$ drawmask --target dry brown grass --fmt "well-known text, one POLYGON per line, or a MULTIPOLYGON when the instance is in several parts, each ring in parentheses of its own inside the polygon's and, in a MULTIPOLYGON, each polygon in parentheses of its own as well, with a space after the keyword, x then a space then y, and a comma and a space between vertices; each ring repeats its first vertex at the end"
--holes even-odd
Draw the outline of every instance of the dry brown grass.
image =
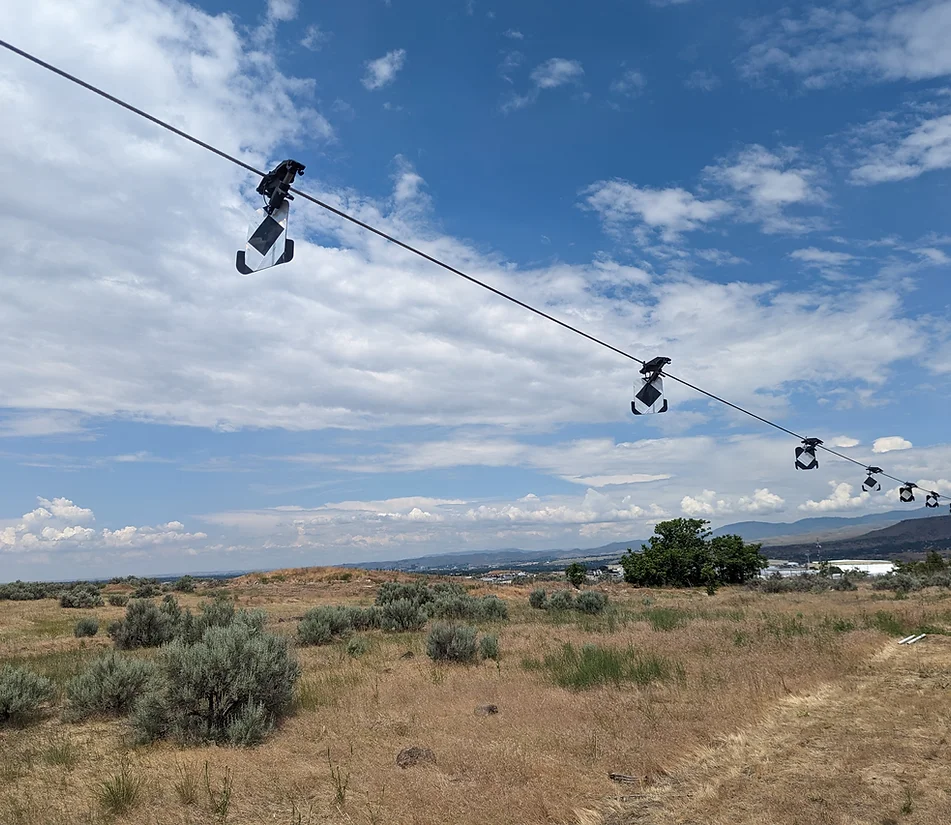
MULTIPOLYGON (((31 727, 0 730, 0 825, 43 822, 64 825, 105 821, 95 791, 126 762, 145 781, 140 807, 117 822, 184 823, 316 823, 567 823, 604 820, 612 798, 622 811, 612 822, 654 822, 654 809, 676 814, 663 822, 843 822, 934 822, 945 794, 927 790, 928 752, 935 766, 947 757, 940 727, 926 733, 920 724, 947 725, 949 703, 943 681, 951 656, 940 640, 885 657, 878 652, 895 642, 875 628, 877 610, 908 626, 941 624, 951 616, 947 595, 927 591, 900 602, 866 589, 841 593, 767 595, 725 588, 711 598, 702 593, 634 590, 619 585, 608 588, 620 611, 612 620, 574 617, 563 622, 527 607, 528 588, 498 588, 498 595, 510 600, 511 622, 498 630, 502 660, 473 666, 434 666, 424 655, 424 634, 374 635, 370 652, 354 661, 338 645, 300 650, 303 673, 298 710, 265 745, 253 750, 206 747, 183 750, 169 744, 132 748, 120 721, 65 725, 55 712, 31 727), (577 693, 556 687, 522 666, 522 659, 555 650, 564 642, 608 644, 666 655, 683 665, 687 679, 644 687, 603 688, 577 693), (827 811, 864 776, 879 789, 853 818, 794 818, 798 810, 827 811), (435 750, 437 765, 402 769, 394 764, 397 751, 414 744, 435 750), (653 630, 643 611, 659 606, 683 612, 685 624, 670 631, 653 630), (213 790, 220 791, 227 775, 234 779, 226 819, 213 812, 204 774, 205 763, 213 790), (841 721, 855 736, 822 735, 833 719, 816 715, 834 696, 840 704, 841 721), (609 771, 646 778, 637 801, 619 799, 635 792, 608 780, 609 771), (175 787, 183 774, 195 777, 200 790, 193 804, 184 803, 175 787), (69 765, 42 756, 65 740, 74 747, 69 765), (890 708, 897 727, 879 737, 878 721, 890 708), (901 670, 920 654, 927 678, 901 670), (793 811, 786 819, 768 812, 764 798, 793 811), (901 815, 905 786, 911 788, 913 814, 901 815), (498 715, 476 715, 477 705, 498 704, 498 715), (780 774, 790 790, 769 783, 780 774), (807 792, 826 802, 807 803, 807 792), (675 787, 692 796, 665 793, 675 787)), ((71 612, 45 601, 29 603, 0 602, 0 662, 30 663, 62 681, 109 640, 72 638, 72 623, 82 614, 97 614, 103 627, 123 614, 121 607, 71 612)), ((301 570, 243 577, 228 585, 243 606, 264 607, 279 632, 293 632, 294 618, 315 604, 372 602, 375 586, 390 575, 355 571, 349 581, 339 581, 339 571, 301 570)), ((196 605, 200 596, 186 596, 182 603, 196 605)))

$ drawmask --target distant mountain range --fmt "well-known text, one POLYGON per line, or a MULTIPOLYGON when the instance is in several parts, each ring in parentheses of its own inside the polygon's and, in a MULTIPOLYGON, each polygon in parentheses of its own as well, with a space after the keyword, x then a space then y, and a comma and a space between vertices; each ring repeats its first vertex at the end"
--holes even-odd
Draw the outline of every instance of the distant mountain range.
MULTIPOLYGON (((861 555, 875 558, 920 551, 930 546, 951 548, 951 516, 942 516, 943 508, 936 510, 921 508, 913 511, 903 510, 853 517, 812 517, 789 523, 749 521, 725 525, 713 531, 713 535, 739 534, 748 542, 762 542, 764 554, 774 558, 799 558, 809 552, 815 555, 815 542, 821 542, 823 557, 861 555)), ((633 539, 587 549, 576 548, 533 551, 514 548, 486 551, 469 551, 431 555, 407 559, 349 563, 345 567, 425 572, 429 571, 473 573, 491 569, 522 569, 527 572, 558 569, 575 560, 592 565, 615 562, 629 548, 638 549, 648 539, 633 539)))

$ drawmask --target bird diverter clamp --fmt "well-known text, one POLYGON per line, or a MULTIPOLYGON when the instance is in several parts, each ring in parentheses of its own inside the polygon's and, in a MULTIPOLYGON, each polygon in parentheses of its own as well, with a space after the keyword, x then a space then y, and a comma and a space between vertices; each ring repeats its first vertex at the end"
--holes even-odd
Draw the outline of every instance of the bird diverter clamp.
POLYGON ((294 244, 287 236, 289 212, 289 201, 294 199, 288 191, 297 175, 303 175, 305 167, 297 161, 288 159, 283 161, 263 177, 256 191, 264 197, 265 205, 256 211, 249 227, 245 250, 238 251, 236 258, 236 268, 241 274, 246 275, 293 260, 294 244))
POLYGON ((926 494, 925 506, 929 508, 937 508, 939 505, 939 495, 936 491, 932 491, 926 494))
POLYGON ((816 438, 807 438, 802 440, 802 446, 795 448, 795 467, 799 470, 813 470, 819 468, 819 463, 816 454, 816 449, 823 444, 823 440, 816 438))
POLYGON ((881 483, 874 476, 883 472, 882 468, 870 466, 866 468, 868 473, 867 477, 861 486, 864 492, 881 491, 881 483))
POLYGON ((909 503, 915 500, 913 491, 917 486, 916 484, 908 482, 900 487, 899 492, 900 501, 904 503, 909 503))
POLYGON ((671 359, 666 357, 656 357, 644 363, 640 371, 642 378, 634 384, 635 393, 631 405, 632 414, 638 415, 668 412, 668 403, 663 391, 663 369, 667 364, 671 363, 671 359))

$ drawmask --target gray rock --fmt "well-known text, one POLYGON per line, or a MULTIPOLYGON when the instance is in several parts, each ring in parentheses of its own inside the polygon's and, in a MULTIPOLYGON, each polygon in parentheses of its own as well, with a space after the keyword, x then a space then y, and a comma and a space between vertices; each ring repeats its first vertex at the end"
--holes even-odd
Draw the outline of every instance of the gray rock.
POLYGON ((424 763, 432 764, 436 764, 436 758, 434 753, 431 749, 413 746, 400 751, 396 759, 396 763, 399 767, 404 768, 424 763))

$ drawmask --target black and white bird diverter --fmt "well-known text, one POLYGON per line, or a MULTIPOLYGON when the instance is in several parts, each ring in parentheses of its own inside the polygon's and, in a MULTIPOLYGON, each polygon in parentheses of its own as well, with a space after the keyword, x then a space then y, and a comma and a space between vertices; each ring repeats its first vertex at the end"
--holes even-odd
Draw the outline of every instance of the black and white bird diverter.
POLYGON ((882 468, 869 466, 867 470, 868 475, 861 485, 864 492, 876 492, 881 490, 881 483, 874 476, 883 472, 882 468))
POLYGON ((936 491, 932 491, 926 494, 925 506, 929 508, 937 508, 939 505, 939 495, 936 491))
POLYGON ((795 464, 796 469, 801 470, 813 470, 819 468, 819 464, 815 449, 823 443, 819 438, 807 438, 802 440, 802 446, 796 447, 795 452, 796 459, 795 464))
POLYGON ((915 500, 913 490, 917 485, 911 483, 907 483, 900 487, 899 492, 900 501, 904 503, 910 503, 915 500))
POLYGON ((249 227, 245 250, 238 251, 236 258, 236 269, 245 276, 292 260, 294 253, 294 242, 287 237, 289 213, 289 201, 294 198, 288 191, 297 174, 303 174, 305 166, 293 160, 285 160, 264 176, 256 191, 265 198, 265 205, 256 211, 249 227))
POLYGON ((632 414, 638 415, 668 412, 668 403, 664 393, 662 369, 671 362, 671 358, 657 357, 644 363, 640 371, 642 376, 634 386, 634 397, 631 404, 632 414))

